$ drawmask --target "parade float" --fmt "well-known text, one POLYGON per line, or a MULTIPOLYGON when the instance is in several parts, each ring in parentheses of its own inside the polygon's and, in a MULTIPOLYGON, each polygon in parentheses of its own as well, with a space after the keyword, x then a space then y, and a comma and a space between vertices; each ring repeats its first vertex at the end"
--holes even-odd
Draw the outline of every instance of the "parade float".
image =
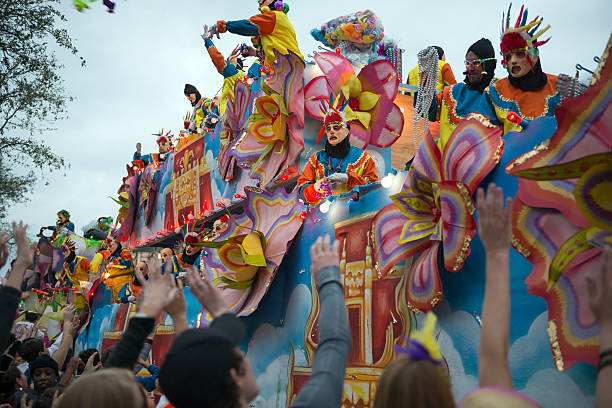
MULTIPOLYGON (((227 100, 225 112, 213 126, 191 126, 195 114, 186 116, 183 129, 174 133, 162 130, 154 136, 160 148, 159 153, 135 155, 117 189, 118 212, 103 241, 94 232, 81 236, 65 229, 39 241, 28 307, 44 312, 51 326, 60 307, 71 301, 91 313, 77 340, 77 351, 91 347, 104 350, 118 341, 135 310, 133 268, 137 261, 156 257, 163 247, 178 255, 191 236, 201 251, 194 263, 202 275, 221 287, 233 313, 243 317, 249 332, 243 345, 262 390, 255 406, 287 406, 309 377, 318 340, 319 302, 310 271, 310 247, 317 238, 328 233, 340 241, 342 275, 352 343, 345 379, 343 407, 371 407, 379 376, 399 345, 421 324, 425 312, 432 310, 439 316, 438 339, 456 400, 478 385, 477 353, 481 310, 485 282, 484 251, 476 231, 475 191, 493 181, 504 189, 505 196, 515 197, 513 247, 510 259, 512 315, 509 361, 516 388, 547 407, 554 392, 579 406, 593 397, 598 348, 598 328, 588 306, 585 275, 600 264, 601 248, 610 248, 612 219, 603 197, 610 197, 612 68, 609 42, 589 88, 582 96, 565 100, 554 116, 535 119, 523 133, 505 133, 484 115, 473 113, 462 121, 441 151, 429 134, 418 133, 419 119, 413 116, 414 90, 400 83, 402 53, 394 42, 384 37, 383 25, 372 12, 364 11, 334 19, 311 32, 323 48, 304 60, 295 52, 275 53, 274 63, 253 81, 237 81, 227 100), (341 107, 351 125, 350 142, 373 158, 379 180, 354 187, 337 195, 325 195, 313 204, 304 199, 297 178, 312 155, 323 147, 317 144, 325 111, 341 107), (71 270, 64 257, 71 250, 84 261, 71 270), (80 271, 87 279, 72 279, 80 271)), ((171 318, 162 315, 159 320, 150 360, 160 366, 174 336, 171 318)), ((191 327, 205 327, 212 319, 186 288, 187 318, 191 327)), ((171 261, 177 276, 182 272, 174 254, 171 261)), ((206 113, 215 116, 210 104, 206 113)))

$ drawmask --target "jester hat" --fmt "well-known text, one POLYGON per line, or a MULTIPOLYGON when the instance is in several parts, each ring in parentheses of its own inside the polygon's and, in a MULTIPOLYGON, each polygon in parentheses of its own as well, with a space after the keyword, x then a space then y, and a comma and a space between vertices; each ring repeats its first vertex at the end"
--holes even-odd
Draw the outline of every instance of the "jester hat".
POLYGON ((164 130, 162 127, 162 130, 158 133, 153 134, 153 136, 157 136, 156 143, 160 144, 161 143, 168 143, 171 147, 172 145, 172 139, 173 135, 170 130, 168 131, 164 134, 164 130))
POLYGON ((537 39, 551 27, 548 24, 544 29, 539 29, 543 21, 543 18, 536 17, 527 24, 528 11, 523 5, 515 23, 514 27, 510 27, 510 13, 512 4, 510 3, 508 12, 502 16, 502 26, 500 43, 501 53, 504 58, 501 65, 506 65, 505 56, 513 52, 518 52, 522 51, 526 52, 533 66, 532 55, 538 55, 538 47, 547 43, 550 39, 550 37, 542 42, 537 39))
POLYGON ((74 251, 76 250, 76 246, 75 242, 69 239, 67 239, 61 246, 61 250, 64 251, 74 251))
POLYGON ((442 361, 442 356, 438 342, 434 336, 434 332, 437 320, 436 315, 432 312, 428 312, 424 320, 424 324, 422 328, 413 333, 407 341, 405 347, 396 347, 396 353, 408 355, 413 361, 420 360, 426 360, 435 365, 441 365, 442 361))
POLYGON ((321 107, 322 109, 321 114, 324 118, 323 125, 320 130, 318 135, 316 144, 318 144, 328 124, 339 123, 346 127, 347 123, 346 115, 344 112, 345 107, 348 105, 348 101, 344 103, 341 107, 337 108, 334 107, 332 102, 333 98, 333 95, 330 95, 330 101, 325 100, 321 101, 321 107))

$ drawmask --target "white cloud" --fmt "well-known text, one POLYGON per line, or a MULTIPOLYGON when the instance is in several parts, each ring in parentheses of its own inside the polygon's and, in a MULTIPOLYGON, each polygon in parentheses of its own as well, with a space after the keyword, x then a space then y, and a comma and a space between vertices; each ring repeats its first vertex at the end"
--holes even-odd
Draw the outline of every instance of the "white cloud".
POLYGON ((572 408, 587 407, 592 407, 594 403, 594 396, 585 396, 583 392, 568 375, 553 369, 544 369, 535 373, 530 379, 526 387, 520 391, 534 400, 544 407, 572 408))

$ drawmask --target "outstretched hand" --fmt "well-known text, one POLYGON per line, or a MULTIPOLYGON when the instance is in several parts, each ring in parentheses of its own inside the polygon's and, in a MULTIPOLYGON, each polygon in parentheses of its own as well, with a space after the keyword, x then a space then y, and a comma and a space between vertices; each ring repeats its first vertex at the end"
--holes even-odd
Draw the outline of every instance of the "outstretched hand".
POLYGON ((229 307, 223 297, 220 289, 216 287, 209 281, 200 277, 199 271, 196 268, 192 267, 187 270, 187 279, 189 283, 189 289, 203 307, 210 313, 213 318, 217 318, 223 314, 229 312, 229 307))
POLYGON ((100 360, 98 358, 98 363, 94 365, 94 362, 96 358, 97 355, 98 357, 98 352, 96 351, 89 357, 86 363, 85 367, 83 371, 83 375, 93 372, 97 371, 102 368, 102 364, 100 360))
POLYGON ((324 237, 319 236, 315 243, 311 247, 310 251, 311 259, 311 274, 315 275, 315 278, 318 279, 318 274, 324 267, 333 265, 334 266, 339 266, 340 262, 339 246, 339 242, 337 239, 330 248, 330 238, 329 234, 324 237))
POLYGON ((15 241, 17 245, 17 261, 26 267, 32 264, 33 258, 33 254, 29 247, 29 241, 27 237, 27 231, 28 225, 21 221, 18 223, 12 222, 13 234, 15 241))
POLYGON ((603 256, 600 276, 596 279, 592 277, 587 277, 588 290, 589 296, 589 305, 597 321, 601 327, 612 328, 612 254, 604 251, 603 256))
POLYGON ((8 257, 8 247, 7 243, 10 238, 9 234, 5 232, 0 232, 0 268, 1 268, 6 264, 8 257))
POLYGON ((497 253, 502 252, 507 253, 510 247, 512 233, 511 228, 512 198, 506 198, 506 207, 504 211, 503 189, 499 188, 492 182, 488 187, 486 198, 482 188, 477 189, 478 221, 478 232, 484 247, 487 254, 497 253))
POLYGON ((167 305, 171 303, 178 294, 172 271, 172 266, 170 262, 166 266, 165 272, 162 276, 161 269, 161 264, 159 260, 153 259, 149 266, 148 279, 147 281, 139 270, 135 270, 135 273, 142 285, 142 289, 138 297, 139 301, 137 304, 139 313, 140 311, 147 317, 155 318, 167 305))
POLYGON ((210 32, 208 25, 204 25, 203 32, 201 35, 201 36, 204 41, 208 40, 212 38, 212 34, 210 32))

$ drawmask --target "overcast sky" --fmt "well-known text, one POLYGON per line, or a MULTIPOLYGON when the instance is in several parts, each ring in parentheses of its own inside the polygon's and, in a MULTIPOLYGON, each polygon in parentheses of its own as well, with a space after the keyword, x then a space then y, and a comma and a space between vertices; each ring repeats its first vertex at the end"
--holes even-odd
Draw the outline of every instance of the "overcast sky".
MULTIPOLYGON (((246 18, 257 13, 257 0, 212 1, 162 0, 117 0, 116 14, 108 14, 100 1, 91 4, 91 9, 80 13, 73 9, 71 0, 62 0, 63 11, 69 22, 68 29, 87 65, 83 68, 74 56, 62 52, 58 56, 66 67, 63 73, 67 90, 76 100, 68 105, 69 118, 56 124, 57 130, 43 136, 54 151, 67 159, 71 166, 65 177, 59 173, 52 175, 50 186, 40 186, 29 202, 15 207, 9 213, 9 219, 23 219, 31 225, 30 232, 38 231, 39 226, 54 224, 57 211, 64 208, 70 211, 78 233, 85 224, 100 216, 116 216, 117 206, 107 196, 114 196, 125 173, 125 163, 130 162, 136 142, 142 142, 144 154, 156 150, 154 133, 162 128, 180 131, 183 116, 190 107, 182 93, 185 82, 194 84, 204 96, 212 96, 221 86, 222 78, 213 67, 200 37, 203 24, 210 24, 219 19, 232 20, 246 18)), ((414 64, 416 53, 427 45, 441 45, 458 79, 462 76, 464 54, 469 45, 482 37, 490 38, 498 50, 501 15, 508 5, 506 1, 483 0, 473 1, 439 0, 435 1, 311 0, 291 1, 289 17, 295 26, 302 54, 309 55, 318 45, 310 35, 310 30, 335 17, 370 8, 383 21, 386 37, 395 39, 405 51, 404 77, 414 64)), ((594 69, 593 56, 601 54, 611 31, 612 2, 608 0, 576 1, 538 1, 527 3, 531 16, 540 15, 552 26, 548 33, 553 39, 540 50, 544 72, 574 74, 576 62, 594 69)), ((226 32, 216 44, 225 55, 238 43, 250 40, 226 32)), ((497 75, 502 78, 506 74, 498 65, 497 75)), ((515 3, 513 17, 520 7, 520 3, 515 3)))

